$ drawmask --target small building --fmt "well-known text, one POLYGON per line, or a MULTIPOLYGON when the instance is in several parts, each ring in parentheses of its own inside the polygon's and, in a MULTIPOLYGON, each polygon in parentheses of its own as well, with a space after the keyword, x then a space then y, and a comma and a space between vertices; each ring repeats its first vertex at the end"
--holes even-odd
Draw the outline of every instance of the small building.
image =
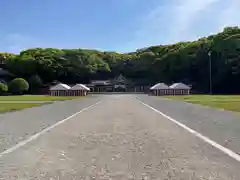
POLYGON ((169 86, 168 86, 164 83, 157 83, 157 84, 151 87, 150 90, 151 93, 156 96, 161 96, 168 95, 169 93, 169 86))
POLYGON ((92 82, 86 86, 89 87, 91 92, 105 92, 112 91, 113 88, 111 83, 110 80, 92 80, 94 81, 90 81, 92 82))
POLYGON ((69 91, 69 95, 72 96, 86 96, 88 91, 90 91, 90 88, 89 88, 82 84, 76 84, 76 85, 72 87, 69 91))
POLYGON ((69 95, 69 91, 71 88, 71 87, 65 84, 60 83, 50 88, 49 94, 52 96, 67 96, 69 95))
POLYGON ((171 85, 169 90, 169 94, 172 95, 189 95, 190 93, 191 88, 185 84, 183 83, 175 83, 171 85))
POLYGON ((87 85, 90 88, 91 92, 148 92, 150 87, 147 80, 144 81, 144 80, 129 79, 120 74, 120 75, 115 77, 111 79, 105 80, 95 80, 91 81, 91 83, 87 85))

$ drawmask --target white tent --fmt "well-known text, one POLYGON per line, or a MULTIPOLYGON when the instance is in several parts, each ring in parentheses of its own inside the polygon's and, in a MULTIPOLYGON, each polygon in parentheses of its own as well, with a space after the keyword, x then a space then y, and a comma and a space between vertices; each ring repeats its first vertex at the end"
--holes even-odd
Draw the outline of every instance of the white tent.
POLYGON ((55 96, 68 96, 68 93, 71 87, 65 84, 59 83, 61 84, 58 84, 50 88, 50 95, 55 96))
POLYGON ((171 85, 170 88, 173 89, 177 89, 186 90, 190 90, 191 88, 185 84, 181 83, 175 83, 171 85))
POLYGON ((157 83, 157 84, 151 87, 150 90, 162 90, 169 89, 169 87, 164 83, 157 83))
POLYGON ((90 91, 90 89, 86 86, 82 84, 77 84, 70 89, 72 90, 81 90, 90 91))
POLYGON ((82 84, 77 84, 70 89, 70 95, 73 96, 86 96, 87 95, 87 91, 90 91, 90 89, 84 85, 82 84))
POLYGON ((150 89, 155 96, 161 96, 169 94, 168 93, 168 91, 169 87, 164 83, 157 83, 157 84, 151 87, 150 89))
POLYGON ((58 84, 50 88, 51 91, 66 90, 69 90, 71 87, 65 84, 59 83, 61 84, 58 84))
POLYGON ((191 88, 185 84, 183 83, 174 83, 174 84, 170 86, 170 88, 172 91, 173 95, 188 95, 190 94, 190 90, 191 88))

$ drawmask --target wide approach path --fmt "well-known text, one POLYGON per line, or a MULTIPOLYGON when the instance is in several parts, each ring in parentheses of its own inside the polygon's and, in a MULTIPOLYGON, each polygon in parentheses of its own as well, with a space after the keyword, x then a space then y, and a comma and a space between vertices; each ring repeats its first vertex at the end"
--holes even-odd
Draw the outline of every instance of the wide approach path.
POLYGON ((209 179, 214 180, 240 179, 240 162, 236 159, 227 155, 195 135, 143 104, 133 95, 109 95, 101 99, 88 108, 83 109, 79 109, 79 113, 73 115, 44 130, 20 144, 6 150, 0 156, 0 179, 21 179, 66 180, 91 180, 95 179, 110 180, 123 180, 127 179, 146 180, 160 179, 197 180, 209 179))

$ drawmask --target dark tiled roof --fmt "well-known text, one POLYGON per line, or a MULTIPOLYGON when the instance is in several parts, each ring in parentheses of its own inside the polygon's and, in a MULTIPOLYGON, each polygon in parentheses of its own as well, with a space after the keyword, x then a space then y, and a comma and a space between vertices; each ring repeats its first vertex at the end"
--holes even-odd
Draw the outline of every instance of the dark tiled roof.
POLYGON ((10 75, 10 73, 8 71, 1 68, 0 69, 0 76, 10 75))

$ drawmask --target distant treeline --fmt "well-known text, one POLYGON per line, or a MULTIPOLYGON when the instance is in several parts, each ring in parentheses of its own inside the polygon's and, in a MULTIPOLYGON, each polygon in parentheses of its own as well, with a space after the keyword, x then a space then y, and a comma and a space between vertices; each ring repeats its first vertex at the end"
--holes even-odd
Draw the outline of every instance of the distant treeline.
POLYGON ((50 83, 54 81, 59 81, 70 84, 81 83, 87 83, 92 79, 107 79, 112 78, 121 74, 126 77, 136 82, 152 84, 162 81, 166 83, 181 82, 192 85, 193 89, 198 92, 209 92, 209 52, 211 52, 212 68, 212 84, 214 93, 235 93, 240 92, 240 27, 226 27, 223 32, 191 42, 180 42, 175 44, 154 46, 145 48, 135 52, 122 54, 115 52, 103 52, 95 50, 83 49, 68 49, 38 48, 25 50, 18 54, 1 53, 5 58, 6 69, 14 75, 28 80, 32 77, 38 76, 44 84, 50 83))

